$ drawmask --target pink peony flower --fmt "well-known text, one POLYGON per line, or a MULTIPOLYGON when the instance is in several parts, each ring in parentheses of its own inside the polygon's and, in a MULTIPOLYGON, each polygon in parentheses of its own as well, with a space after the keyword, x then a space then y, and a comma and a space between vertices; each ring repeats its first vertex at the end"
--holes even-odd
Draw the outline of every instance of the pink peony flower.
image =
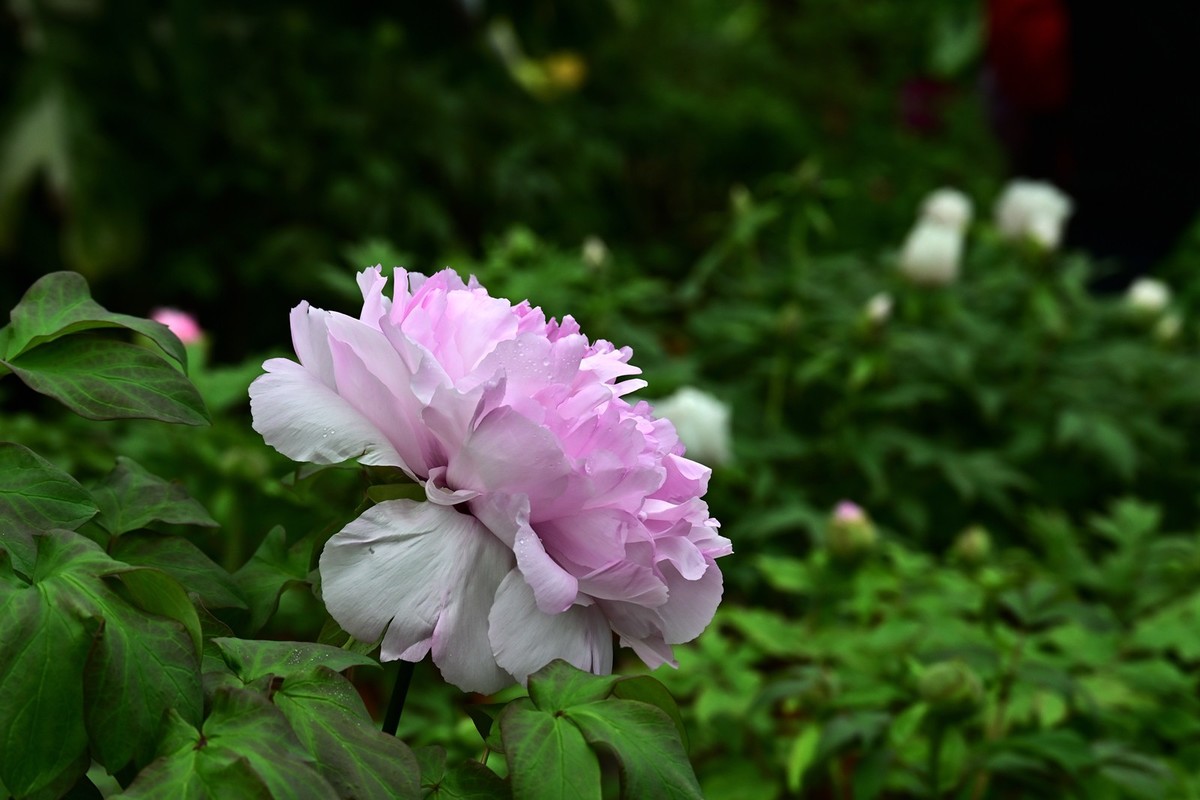
POLYGON ((193 344, 203 339, 203 331, 196 319, 186 312, 174 308, 160 307, 153 310, 150 318, 154 321, 164 325, 184 344, 193 344))
POLYGON ((685 458, 673 426, 623 396, 644 385, 628 362, 631 352, 601 340, 590 344, 571 317, 547 321, 540 309, 492 297, 472 278, 468 284, 450 269, 430 277, 397 269, 392 300, 384 296, 385 278, 377 266, 358 275, 365 303, 358 319, 301 304, 291 312, 293 342, 300 362, 272 358, 250 389, 254 426, 279 452, 300 461, 328 464, 356 458, 361 464, 398 466, 425 487, 426 501, 383 501, 331 538, 320 559, 324 603, 341 626, 361 641, 382 638, 382 659, 421 660, 428 652, 447 680, 465 690, 491 693, 559 658, 599 674, 611 672, 613 631, 651 667, 673 661, 671 645, 695 639, 711 620, 722 594, 722 575, 714 560, 732 551, 702 500, 710 469, 685 458))

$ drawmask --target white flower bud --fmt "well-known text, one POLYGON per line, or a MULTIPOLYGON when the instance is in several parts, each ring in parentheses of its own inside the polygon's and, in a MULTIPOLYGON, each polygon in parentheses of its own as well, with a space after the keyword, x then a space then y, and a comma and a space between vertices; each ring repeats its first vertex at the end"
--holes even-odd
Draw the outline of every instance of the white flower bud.
POLYGON ((604 266, 607 262, 609 258, 609 251, 604 241, 596 236, 588 236, 584 241, 581 248, 581 255, 582 259, 586 265, 594 269, 598 269, 604 266))
POLYGON ((973 215, 973 205, 971 201, 965 194, 958 190, 950 188, 941 188, 928 195, 922 203, 920 215, 922 220, 935 221, 948 226, 952 226, 962 230, 969 224, 973 215))
POLYGON ((889 320, 893 309, 893 298, 887 292, 880 292, 871 297, 864 306, 864 315, 873 325, 881 326, 889 320))
POLYGON ((1133 310, 1142 315, 1153 316, 1163 311, 1169 304, 1171 300, 1171 293, 1166 284, 1159 280, 1152 278, 1139 278, 1130 285, 1126 295, 1126 301, 1133 310))
POLYGON ((673 394, 654 403, 655 414, 672 422, 685 448, 687 457, 711 467, 726 463, 731 460, 730 408, 714 396, 693 387, 683 387, 673 394))
POLYGON ((900 256, 899 267, 903 275, 913 283, 925 286, 939 286, 951 284, 958 279, 964 237, 961 228, 934 220, 922 218, 907 236, 900 256))
POLYGON ((1069 197, 1050 183, 1019 179, 1009 182, 998 199, 995 210, 997 229, 1003 238, 1014 240, 1032 240, 1048 250, 1055 250, 1061 242, 1064 226, 1073 210, 1073 203, 1069 197))

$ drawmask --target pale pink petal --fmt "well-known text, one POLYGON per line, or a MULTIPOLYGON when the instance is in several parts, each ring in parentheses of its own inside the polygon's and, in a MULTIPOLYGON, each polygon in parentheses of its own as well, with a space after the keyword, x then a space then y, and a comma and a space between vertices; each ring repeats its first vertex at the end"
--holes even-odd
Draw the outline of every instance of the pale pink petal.
POLYGON ((511 676, 497 666, 488 637, 488 619, 497 588, 514 563, 509 551, 473 518, 445 506, 401 500, 377 504, 329 540, 320 558, 323 599, 332 616, 343 628, 361 641, 373 641, 383 635, 381 659, 418 660, 432 649, 433 660, 448 681, 468 691, 492 693, 513 682, 511 676))
POLYGON ((676 644, 690 641, 699 636, 711 621, 720 602, 723 591, 723 578, 719 569, 710 558, 708 567, 702 576, 695 580, 687 580, 667 561, 659 565, 668 586, 669 600, 666 604, 655 609, 661 620, 664 639, 667 643, 676 644))
POLYGON ((408 389, 410 376, 404 364, 386 338, 378 331, 354 319, 340 315, 332 315, 328 322, 329 342, 338 394, 344 398, 386 435, 388 440, 408 465, 410 474, 424 478, 429 469, 444 462, 443 450, 438 441, 420 420, 421 405, 408 389))
POLYGON ((363 296, 364 302, 363 308, 359 318, 361 322, 378 330, 380 326, 380 320, 390 311, 391 301, 382 294, 388 279, 382 275, 382 267, 378 265, 358 274, 357 281, 363 296))
POLYGON ((330 315, 327 311, 312 307, 306 302, 302 302, 290 312, 290 322, 293 346, 300 363, 317 376, 327 387, 334 388, 332 361, 327 342, 327 321, 330 315))
POLYGON ((489 634, 496 660, 501 667, 523 684, 529 675, 555 659, 563 659, 580 669, 598 674, 611 673, 613 652, 612 633, 602 612, 595 606, 574 606, 559 614, 550 615, 539 610, 532 590, 517 570, 512 570, 500 584, 489 618, 489 634))
POLYGON ((382 431, 313 373, 302 366, 286 359, 271 359, 264 363, 267 374, 260 376, 250 386, 252 425, 272 447, 293 460, 322 464, 331 464, 357 458, 362 464, 404 467, 404 462, 382 431))
POLYGON ((579 594, 578 580, 547 554, 544 545, 529 523, 529 501, 525 496, 512 496, 491 494, 476 499, 470 502, 470 511, 503 542, 511 547, 524 580, 530 585, 538 601, 538 606, 546 613, 553 614, 562 612, 577 601, 579 594))

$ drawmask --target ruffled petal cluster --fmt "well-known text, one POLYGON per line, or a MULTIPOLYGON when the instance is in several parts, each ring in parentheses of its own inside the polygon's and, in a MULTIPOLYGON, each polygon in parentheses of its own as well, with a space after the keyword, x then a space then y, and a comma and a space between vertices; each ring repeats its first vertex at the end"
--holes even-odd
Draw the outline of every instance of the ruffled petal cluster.
POLYGON ((323 599, 339 625, 361 640, 382 639, 382 658, 418 660, 430 653, 447 680, 468 691, 493 692, 558 658, 600 674, 611 672, 613 632, 651 667, 672 661, 671 645, 695 639, 711 620, 722 595, 722 575, 714 560, 732 551, 702 500, 711 471, 687 458, 671 423, 654 418, 648 405, 624 399, 642 385, 627 348, 585 338, 572 318, 548 321, 540 309, 490 296, 473 278, 467 283, 450 269, 430 276, 396 270, 392 298, 385 294, 387 279, 378 267, 359 274, 364 306, 357 318, 300 304, 290 316, 297 361, 272 358, 250 389, 254 426, 269 444, 294 460, 318 463, 346 461, 398 467, 425 487, 425 501, 389 501, 374 506, 329 541, 320 560, 323 599))

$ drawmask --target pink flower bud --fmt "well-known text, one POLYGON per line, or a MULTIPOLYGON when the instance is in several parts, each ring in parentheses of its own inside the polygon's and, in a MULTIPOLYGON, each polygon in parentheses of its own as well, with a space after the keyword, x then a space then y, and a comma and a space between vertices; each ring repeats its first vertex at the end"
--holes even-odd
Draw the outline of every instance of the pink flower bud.
POLYGON ((160 307, 153 310, 150 319, 166 326, 186 345, 196 343, 203 338, 204 332, 194 317, 186 312, 174 308, 160 307))

